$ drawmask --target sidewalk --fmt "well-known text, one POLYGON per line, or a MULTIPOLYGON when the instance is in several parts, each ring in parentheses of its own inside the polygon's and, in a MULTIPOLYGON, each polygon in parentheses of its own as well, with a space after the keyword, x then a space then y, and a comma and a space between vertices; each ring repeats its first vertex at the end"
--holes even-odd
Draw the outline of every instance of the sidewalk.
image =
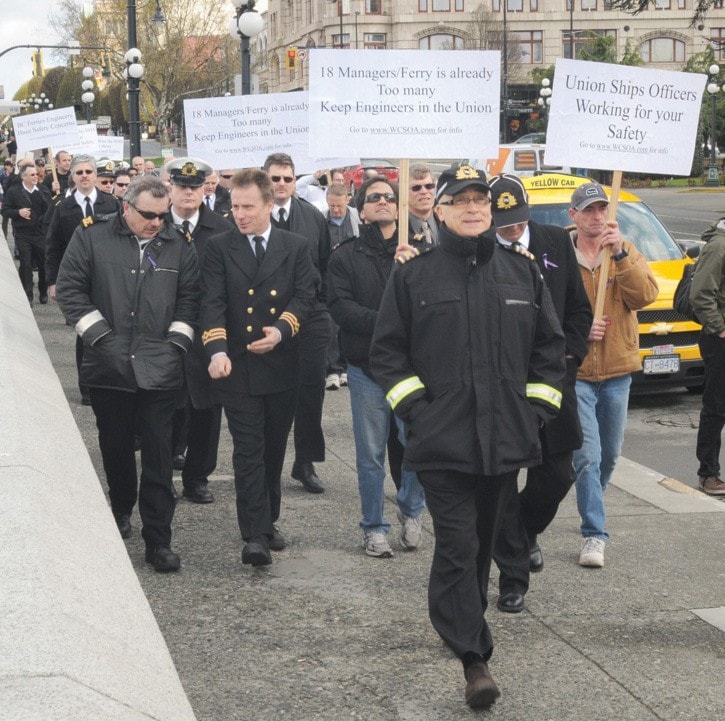
MULTIPOLYGON (((199 721, 340 721, 347 718, 369 721, 454 721, 478 716, 464 705, 462 669, 433 631, 428 619, 426 593, 433 542, 430 518, 426 515, 424 544, 416 553, 400 550, 393 503, 387 504, 387 515, 393 524, 395 557, 387 560, 365 557, 361 544, 348 391, 327 392, 325 426, 329 459, 317 469, 328 491, 313 497, 288 475, 292 459, 289 454, 284 478, 281 529, 289 544, 268 570, 253 570, 241 564, 241 544, 235 518, 230 439, 224 429, 217 472, 210 484, 217 501, 206 507, 180 501, 175 516, 173 545, 183 559, 180 574, 156 575, 144 561, 137 514, 132 518, 134 533, 126 545, 199 721)), ((489 617, 496 645, 490 668, 503 693, 496 705, 478 717, 506 721, 720 721, 725 715, 722 675, 725 629, 724 503, 674 483, 664 484, 656 473, 623 459, 607 492, 610 535, 604 569, 582 569, 576 563, 579 549, 578 520, 573 493, 565 500, 555 522, 540 538, 545 558, 544 572, 533 576, 525 612, 510 617, 495 610, 497 582, 492 578, 489 617)), ((65 328, 56 305, 33 307, 38 323, 97 471, 102 475, 92 410, 78 404, 72 330, 65 328)))

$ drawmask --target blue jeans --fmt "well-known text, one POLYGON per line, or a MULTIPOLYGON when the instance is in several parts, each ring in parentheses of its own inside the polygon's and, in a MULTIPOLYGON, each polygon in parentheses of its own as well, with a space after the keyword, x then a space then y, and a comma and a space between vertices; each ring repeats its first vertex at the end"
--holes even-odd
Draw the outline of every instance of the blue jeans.
MULTIPOLYGON (((362 518, 359 526, 365 531, 388 532, 391 524, 383 515, 386 446, 390 427, 391 410, 379 385, 371 379, 357 366, 348 365, 348 379, 356 454, 356 463, 362 518)), ((414 472, 403 470, 400 489, 397 494, 397 501, 400 512, 407 517, 418 517, 425 508, 424 492, 414 472)), ((396 419, 403 443, 402 422, 396 419)))
POLYGON ((594 537, 607 541, 609 536, 605 529, 605 513, 603 493, 610 480, 620 454, 626 424, 631 374, 599 382, 575 381, 579 416, 584 438, 582 447, 573 453, 573 462, 576 479, 575 484, 578 510, 581 518, 580 530, 583 537, 594 537))

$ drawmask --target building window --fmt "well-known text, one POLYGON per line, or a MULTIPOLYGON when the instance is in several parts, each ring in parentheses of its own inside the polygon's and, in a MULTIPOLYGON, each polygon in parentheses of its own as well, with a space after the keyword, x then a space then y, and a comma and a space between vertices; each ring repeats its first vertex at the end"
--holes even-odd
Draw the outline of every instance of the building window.
MULTIPOLYGON (((573 33, 574 59, 579 58, 582 47, 591 40, 594 35, 599 36, 611 36, 616 38, 616 30, 575 30, 573 33)), ((562 57, 571 59, 571 47, 570 30, 562 31, 562 57)))
POLYGON ((725 59, 725 28, 711 28, 711 45, 715 54, 716 59, 721 62, 725 59))
POLYGON ((531 13, 532 12, 537 12, 538 10, 538 0, 529 0, 529 5, 531 13))
POLYGON ((344 33, 341 37, 340 33, 332 35, 332 44, 333 48, 350 48, 350 33, 344 33), (342 36, 342 46, 340 43, 340 39, 342 36))
POLYGON ((603 10, 608 11, 612 11, 613 9, 613 0, 603 0, 603 10))
POLYGON ((432 8, 433 12, 449 12, 451 9, 451 4, 450 0, 432 0, 432 8))
POLYGON ((454 35, 453 34, 435 34, 423 37, 419 41, 419 49, 444 50, 456 49, 456 50, 465 48, 463 38, 454 35))
POLYGON ((517 31, 510 33, 510 37, 517 47, 518 53, 517 59, 522 63, 528 64, 539 63, 543 61, 543 31, 517 31))
MULTIPOLYGON (((523 4, 524 0, 507 0, 506 5, 506 9, 508 13, 513 12, 523 12, 523 4)), ((495 12, 502 12, 502 0, 492 0, 492 10, 495 12)))
POLYGON ((686 0, 678 0, 678 9, 680 9, 682 10, 686 9, 686 0))
MULTIPOLYGON (((365 5, 365 10, 366 14, 376 14, 378 15, 382 14, 382 0, 366 0, 365 5)), ((348 2, 348 7, 347 12, 350 12, 348 2)))
POLYGON ((581 0, 581 11, 596 11, 597 7, 597 0, 581 0))
POLYGON ((654 7, 655 5, 655 10, 671 10, 671 0, 655 0, 654 7))
POLYGON ((428 10, 428 1, 426 0, 419 0, 419 12, 427 12, 428 10))
POLYGON ((364 33, 364 48, 369 49, 386 49, 386 33, 364 33))
POLYGON ((643 43, 640 47, 640 54, 645 63, 670 62, 685 62, 685 42, 671 38, 654 38, 643 43))

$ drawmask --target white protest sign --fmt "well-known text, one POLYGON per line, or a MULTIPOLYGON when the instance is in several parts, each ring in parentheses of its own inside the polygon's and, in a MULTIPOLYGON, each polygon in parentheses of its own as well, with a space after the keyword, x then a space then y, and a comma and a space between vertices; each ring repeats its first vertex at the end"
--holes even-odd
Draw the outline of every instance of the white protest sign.
POLYGON ((124 140, 123 136, 117 136, 97 135, 98 151, 98 157, 107 158, 114 161, 121 161, 124 157, 124 140))
POLYGON ((260 167, 270 153, 283 152, 292 156, 297 174, 312 172, 317 169, 341 166, 358 163, 355 157, 331 158, 333 148, 326 147, 323 161, 309 155, 308 92, 236 96, 184 100, 184 109, 188 154, 205 160, 218 169, 229 168, 260 167))
POLYGON ((548 126, 545 159, 548 164, 663 174, 686 175, 690 174, 706 75, 659 70, 603 63, 557 59, 548 126))
POLYGON ((97 158, 101 156, 99 152, 98 136, 95 124, 84 124, 78 125, 79 136, 76 143, 66 145, 59 149, 64 150, 72 155, 83 154, 88 154, 97 158))
POLYGON ((14 117, 13 126, 17 142, 19 154, 50 147, 60 149, 79 140, 78 127, 73 108, 67 107, 22 116, 14 117))
POLYGON ((331 148, 344 148, 348 152, 365 157, 378 156, 417 158, 495 156, 498 150, 500 113, 500 53, 487 51, 355 50, 310 49, 310 153, 317 156, 331 148))

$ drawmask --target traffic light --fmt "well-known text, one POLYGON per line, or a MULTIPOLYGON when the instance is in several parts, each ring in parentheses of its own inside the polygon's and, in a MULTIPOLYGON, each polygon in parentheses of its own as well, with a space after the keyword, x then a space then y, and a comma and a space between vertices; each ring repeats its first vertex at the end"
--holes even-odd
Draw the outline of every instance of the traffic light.
POLYGON ((111 75, 111 63, 110 52, 104 51, 101 56, 102 64, 102 74, 105 78, 111 75))
POLYGON ((286 52, 286 69, 291 70, 297 70, 297 63, 298 59, 297 54, 297 48, 289 48, 286 52))
POLYGON ((32 75, 35 77, 43 77, 44 73, 43 60, 42 51, 38 50, 31 55, 32 66, 32 75))

